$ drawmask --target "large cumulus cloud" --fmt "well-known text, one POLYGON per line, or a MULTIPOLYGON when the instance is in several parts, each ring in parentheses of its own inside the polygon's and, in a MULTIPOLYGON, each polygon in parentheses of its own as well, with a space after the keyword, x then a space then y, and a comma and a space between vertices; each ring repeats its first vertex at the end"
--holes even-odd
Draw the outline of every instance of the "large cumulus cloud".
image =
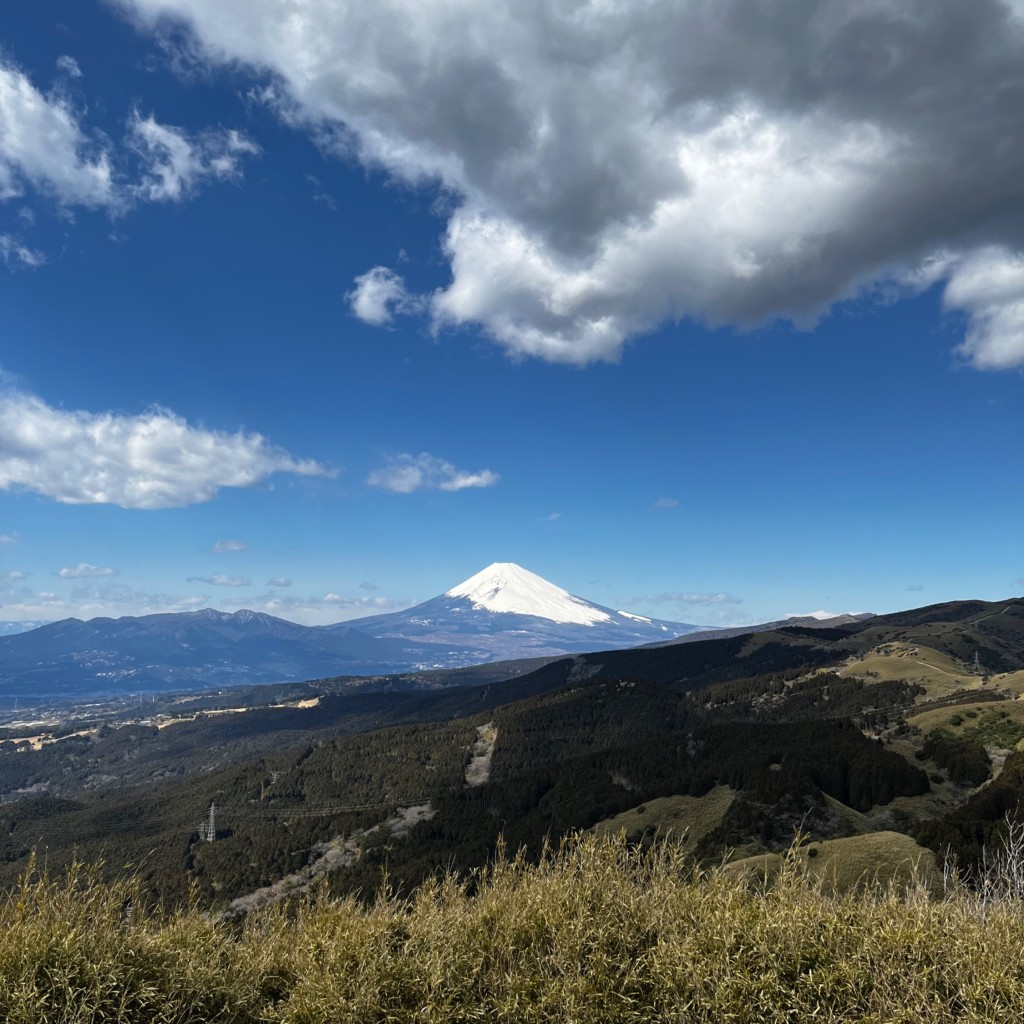
POLYGON ((749 326, 779 316, 810 323, 834 302, 884 283, 909 288, 944 281, 948 304, 968 317, 962 353, 983 368, 1024 364, 1019 308, 1024 292, 1019 270, 1024 244, 1024 18, 1017 0, 777 0, 754 4, 743 0, 377 0, 120 0, 147 31, 185 22, 196 50, 211 63, 243 63, 265 75, 291 117, 319 132, 332 131, 363 160, 409 182, 439 181, 454 197, 444 239, 453 281, 429 299, 435 324, 476 324, 513 353, 579 363, 616 357, 629 336, 681 318, 749 326))

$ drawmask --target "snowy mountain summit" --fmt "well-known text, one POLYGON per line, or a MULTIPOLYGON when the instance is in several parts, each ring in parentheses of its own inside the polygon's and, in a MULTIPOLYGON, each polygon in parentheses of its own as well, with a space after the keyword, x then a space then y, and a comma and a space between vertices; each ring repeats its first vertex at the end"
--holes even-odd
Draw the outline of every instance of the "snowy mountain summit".
POLYGON ((525 615, 548 619, 554 622, 587 625, 611 621, 612 614, 568 592, 514 563, 495 562, 443 595, 450 598, 465 598, 471 602, 474 609, 492 612, 525 615))
POLYGON ((631 647, 681 636, 702 628, 689 624, 656 620, 604 607, 573 594, 515 563, 495 562, 439 596, 405 611, 360 619, 346 624, 372 637, 427 643, 448 651, 438 663, 419 667, 451 667, 492 661, 631 647))

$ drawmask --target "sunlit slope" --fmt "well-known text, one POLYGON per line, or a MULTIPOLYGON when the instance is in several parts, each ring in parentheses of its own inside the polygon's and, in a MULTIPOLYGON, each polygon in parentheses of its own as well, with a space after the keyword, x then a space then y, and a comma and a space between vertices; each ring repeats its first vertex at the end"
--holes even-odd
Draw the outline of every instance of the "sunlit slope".
POLYGON ((703 796, 672 796, 653 799, 602 821, 594 826, 592 831, 599 836, 612 836, 622 831, 630 841, 641 841, 644 837, 664 839, 678 844, 690 851, 709 833, 720 824, 736 795, 729 786, 717 786, 703 796))
POLYGON ((938 871, 934 853, 918 845, 911 837, 896 832, 885 831, 856 836, 808 843, 797 850, 786 853, 771 853, 734 861, 725 869, 732 876, 771 880, 780 872, 788 857, 793 859, 802 871, 830 891, 847 892, 866 885, 895 883, 907 885, 918 879, 931 889, 938 885, 938 871))

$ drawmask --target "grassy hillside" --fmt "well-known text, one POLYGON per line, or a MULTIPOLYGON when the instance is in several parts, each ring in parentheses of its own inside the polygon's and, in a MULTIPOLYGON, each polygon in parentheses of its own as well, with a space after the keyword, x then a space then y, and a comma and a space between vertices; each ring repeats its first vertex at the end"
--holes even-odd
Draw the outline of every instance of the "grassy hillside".
POLYGON ((936 900, 919 888, 869 888, 841 897, 830 896, 788 861, 768 888, 754 889, 723 872, 700 873, 671 846, 647 853, 592 837, 545 856, 538 866, 504 858, 466 885, 451 878, 434 879, 403 900, 381 896, 371 905, 321 898, 253 914, 242 927, 218 923, 190 908, 171 916, 145 914, 131 880, 107 887, 81 871, 67 884, 30 879, 0 901, 0 1019, 15 1024, 319 1024, 444 1024, 484 1021, 495 1024, 659 1024, 789 1024, 823 1020, 832 1024, 995 1024, 1018 1019, 1024 1000, 1024 919, 1016 903, 983 905, 967 892, 936 900))
POLYGON ((791 860, 810 878, 821 884, 823 892, 846 893, 877 884, 909 886, 919 884, 934 892, 941 881, 933 851, 921 847, 906 835, 887 831, 805 844, 786 853, 774 853, 739 859, 729 864, 725 870, 733 877, 749 877, 757 881, 776 879, 791 860))
POLYGON ((549 662, 501 682, 436 690, 438 680, 393 679, 390 692, 341 692, 341 682, 293 688, 250 707, 242 694, 165 705, 152 720, 58 723, 45 738, 29 732, 0 740, 0 883, 13 881, 35 849, 58 872, 77 856, 107 858, 109 873, 130 862, 154 896, 180 904, 192 884, 205 904, 219 908, 260 888, 323 876, 334 893, 373 892, 385 875, 407 892, 443 864, 468 873, 493 856, 502 840, 537 857, 545 844, 580 828, 624 829, 638 842, 688 823, 693 853, 714 864, 726 848, 759 855, 784 849, 798 826, 819 843, 870 832, 895 831, 974 857, 981 835, 999 834, 998 805, 1014 806, 1024 795, 1020 774, 1001 772, 1002 760, 1024 734, 1009 674, 970 676, 970 667, 1024 668, 1024 602, 961 602, 825 629, 802 626, 647 650, 603 652, 549 662), (466 776, 483 725, 494 728, 493 748, 484 775, 466 776), (217 809, 215 842, 203 842, 198 825, 213 803, 217 809), (406 830, 387 824, 410 814, 416 822, 406 830))
POLYGON ((665 839, 691 852, 702 839, 720 825, 734 798, 734 792, 727 786, 717 786, 701 797, 675 796, 658 798, 631 808, 596 824, 591 830, 598 836, 608 838, 622 832, 630 843, 656 839, 665 839))

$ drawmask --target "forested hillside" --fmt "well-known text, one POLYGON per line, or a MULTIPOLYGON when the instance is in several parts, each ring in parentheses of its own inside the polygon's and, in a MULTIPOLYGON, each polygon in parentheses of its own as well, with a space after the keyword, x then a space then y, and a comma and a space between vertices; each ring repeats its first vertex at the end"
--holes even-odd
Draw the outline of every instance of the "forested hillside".
POLYGON ((800 827, 816 840, 899 831, 971 862, 1024 792, 1020 758, 1011 748, 1024 739, 1024 633, 1021 601, 999 606, 947 606, 822 631, 803 627, 646 650, 592 654, 563 659, 501 683, 424 691, 349 692, 336 681, 310 685, 283 706, 227 706, 176 718, 99 726, 69 722, 59 739, 9 737, 0 747, 0 878, 11 883, 35 850, 58 872, 76 857, 104 858, 112 875, 130 863, 152 897, 178 901, 195 885, 202 902, 218 907, 275 884, 298 891, 319 879, 337 893, 373 893, 384 876, 405 892, 443 866, 466 872, 486 862, 502 844, 536 858, 546 843, 623 815, 633 841, 645 845, 695 823, 691 854, 711 864, 730 849, 737 858, 780 850, 800 827))

